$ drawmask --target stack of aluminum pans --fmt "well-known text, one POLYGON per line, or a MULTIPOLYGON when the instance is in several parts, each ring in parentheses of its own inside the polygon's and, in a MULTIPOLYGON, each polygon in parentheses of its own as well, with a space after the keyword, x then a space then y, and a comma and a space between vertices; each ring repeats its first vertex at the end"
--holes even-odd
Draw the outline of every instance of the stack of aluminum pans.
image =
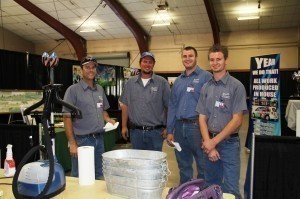
POLYGON ((122 150, 109 151, 103 154, 103 171, 107 187, 108 192, 111 194, 129 198, 144 199, 160 199, 164 188, 166 184, 168 175, 170 174, 167 163, 166 158, 166 154, 162 152, 144 150, 124 149, 122 150))

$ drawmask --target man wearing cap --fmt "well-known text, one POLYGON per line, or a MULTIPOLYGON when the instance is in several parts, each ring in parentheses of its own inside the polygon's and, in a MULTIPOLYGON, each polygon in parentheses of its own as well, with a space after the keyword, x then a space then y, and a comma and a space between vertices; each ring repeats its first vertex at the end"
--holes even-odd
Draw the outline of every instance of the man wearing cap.
POLYGON ((70 115, 71 111, 67 107, 63 107, 64 118, 63 118, 66 135, 69 142, 71 159, 72 159, 72 165, 71 176, 78 177, 78 167, 77 148, 81 146, 94 146, 95 175, 95 178, 100 180, 103 175, 102 168, 102 153, 104 153, 104 143, 103 138, 104 128, 104 121, 114 124, 114 120, 110 118, 106 110, 110 107, 103 89, 100 85, 95 84, 94 79, 97 73, 97 61, 91 57, 86 57, 81 60, 80 66, 82 71, 82 79, 77 83, 70 86, 66 91, 64 98, 65 101, 79 108, 82 113, 82 119, 72 118, 70 115))
POLYGON ((183 65, 184 65, 185 69, 179 77, 175 81, 173 85, 170 97, 168 112, 167 139, 167 143, 173 147, 172 141, 178 142, 183 150, 179 151, 175 150, 176 158, 180 172, 180 184, 187 182, 193 178, 193 159, 195 160, 197 168, 197 178, 204 178, 203 161, 203 152, 201 148, 202 140, 199 127, 198 114, 196 111, 197 104, 200 94, 201 87, 205 84, 212 75, 207 71, 202 70, 197 64, 198 53, 194 47, 188 46, 183 49, 181 56, 183 65))
POLYGON ((153 73, 153 68, 155 64, 155 58, 153 54, 149 52, 143 52, 139 61, 141 70, 140 74, 130 78, 126 84, 120 98, 122 113, 122 136, 126 141, 128 138, 128 125, 130 129, 130 138, 133 149, 149 150, 162 151, 162 147, 166 131, 166 118, 168 103, 170 92, 170 87, 166 79, 153 73))

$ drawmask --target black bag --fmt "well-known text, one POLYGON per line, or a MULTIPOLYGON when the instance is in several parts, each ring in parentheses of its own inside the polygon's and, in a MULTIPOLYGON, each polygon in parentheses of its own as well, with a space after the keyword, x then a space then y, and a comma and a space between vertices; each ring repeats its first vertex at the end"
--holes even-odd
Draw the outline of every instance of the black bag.
POLYGON ((203 179, 192 179, 192 180, 178 186, 170 189, 167 196, 166 195, 166 199, 223 199, 223 193, 221 187, 217 185, 212 185, 208 186, 203 179))

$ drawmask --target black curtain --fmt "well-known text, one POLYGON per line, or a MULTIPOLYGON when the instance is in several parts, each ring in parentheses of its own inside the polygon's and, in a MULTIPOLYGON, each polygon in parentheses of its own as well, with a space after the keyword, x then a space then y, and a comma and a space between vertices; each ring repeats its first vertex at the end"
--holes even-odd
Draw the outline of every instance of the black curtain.
POLYGON ((254 173, 253 199, 281 199, 294 198, 292 199, 300 198, 300 161, 299 157, 300 151, 300 138, 295 137, 281 136, 282 137, 274 136, 256 136, 255 141, 254 173))
MULTIPOLYGON (((0 89, 8 89, 15 90, 13 89, 24 90, 42 90, 42 86, 49 84, 49 70, 51 69, 45 67, 42 63, 42 55, 28 54, 25 52, 17 52, 4 50, 0 50, 0 89)), ((59 92, 60 97, 63 98, 65 91, 72 83, 72 65, 79 65, 79 61, 75 60, 59 59, 59 64, 54 70, 54 84, 62 84, 61 90, 59 92)), ((5 114, 0 114, 0 123, 7 123, 8 121, 9 115, 5 114)), ((20 115, 14 115, 14 119, 22 119, 20 115)), ((61 110, 60 104, 54 107, 58 109, 56 110, 61 110)))
MULTIPOLYGON (((9 89, 32 90, 41 90, 43 85, 49 84, 49 68, 44 67, 42 63, 42 55, 28 54, 29 59, 27 63, 27 53, 15 52, 14 51, 0 50, 0 89, 9 89)), ((67 87, 72 84, 72 65, 79 65, 79 61, 75 60, 59 59, 59 64, 54 70, 54 79, 56 84, 63 84, 62 90, 63 94, 67 87)))
MULTIPOLYGON (((17 167, 22 159, 31 148, 37 145, 39 145, 39 130, 37 125, 33 126, 34 125, 12 125, 0 124, 0 138, 1 160, 1 168, 3 168, 4 162, 6 155, 6 148, 7 144, 12 144, 13 146, 12 150, 13 152, 13 157, 15 161, 16 167, 17 167), (29 136, 32 136, 32 140, 29 139, 29 136)), ((29 162, 40 159, 39 158, 39 153, 37 152, 34 156, 29 159, 29 162)))

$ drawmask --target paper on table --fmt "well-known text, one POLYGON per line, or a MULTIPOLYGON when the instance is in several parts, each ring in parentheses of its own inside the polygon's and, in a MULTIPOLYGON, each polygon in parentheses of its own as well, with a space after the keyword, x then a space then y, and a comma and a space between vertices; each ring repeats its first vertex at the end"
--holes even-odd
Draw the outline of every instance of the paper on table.
POLYGON ((119 124, 119 122, 116 122, 113 126, 113 124, 109 122, 107 123, 106 124, 103 128, 104 128, 105 132, 113 130, 117 128, 119 124))

